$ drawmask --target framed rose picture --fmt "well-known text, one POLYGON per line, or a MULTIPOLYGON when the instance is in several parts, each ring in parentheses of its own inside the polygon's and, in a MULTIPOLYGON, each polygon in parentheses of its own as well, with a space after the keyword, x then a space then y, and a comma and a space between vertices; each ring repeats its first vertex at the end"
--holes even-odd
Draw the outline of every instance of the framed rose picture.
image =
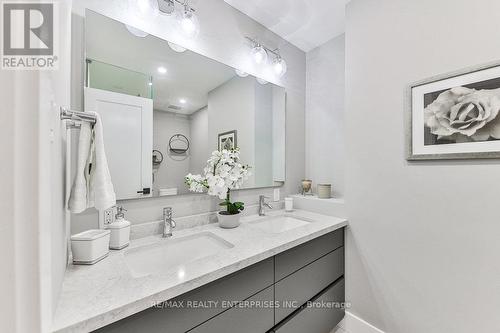
POLYGON ((414 160, 489 158, 500 158, 500 63, 479 66, 442 75, 414 83, 408 87, 407 116, 407 160, 414 160))
POLYGON ((218 134, 218 150, 220 151, 224 149, 229 150, 233 149, 237 147, 237 131, 235 130, 231 130, 233 131, 230 131, 218 134))

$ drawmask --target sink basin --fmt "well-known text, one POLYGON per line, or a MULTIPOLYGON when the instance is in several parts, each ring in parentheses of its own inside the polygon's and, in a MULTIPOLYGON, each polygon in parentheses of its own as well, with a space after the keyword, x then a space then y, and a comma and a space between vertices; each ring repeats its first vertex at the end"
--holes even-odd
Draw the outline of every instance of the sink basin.
POLYGON ((280 233, 300 227, 307 225, 314 221, 309 219, 302 217, 290 215, 284 215, 280 216, 270 216, 263 219, 249 222, 250 226, 261 230, 265 232, 271 233, 275 234, 280 233))
POLYGON ((179 279, 183 277, 184 273, 183 267, 187 263, 213 255, 224 249, 232 248, 234 245, 210 232, 202 232, 197 234, 179 238, 169 239, 162 239, 156 243, 131 249, 125 252, 125 261, 131 272, 134 277, 139 277, 155 273, 178 270, 179 279))

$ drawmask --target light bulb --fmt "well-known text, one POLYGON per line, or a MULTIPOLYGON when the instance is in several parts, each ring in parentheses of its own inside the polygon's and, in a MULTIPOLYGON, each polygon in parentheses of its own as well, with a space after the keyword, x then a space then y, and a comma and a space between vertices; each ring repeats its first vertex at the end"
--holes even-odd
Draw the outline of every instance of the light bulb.
POLYGON ((165 15, 171 15, 175 10, 175 5, 174 0, 159 0, 158 2, 158 6, 161 13, 165 15))
POLYGON ((157 1, 149 0, 129 0, 129 6, 131 6, 131 10, 138 13, 140 17, 141 16, 145 18, 152 14, 152 15, 156 16, 158 13, 158 5, 157 1))
POLYGON ((247 77, 249 74, 245 72, 238 69, 235 69, 236 74, 240 77, 247 77))
POLYGON ((188 103, 187 102, 187 100, 183 98, 180 98, 179 101, 179 103, 184 104, 188 103))
POLYGON ((189 6, 185 5, 178 18, 178 23, 181 33, 186 37, 192 39, 196 38, 199 32, 199 25, 198 18, 189 6))
POLYGON ((181 53, 186 51, 186 48, 185 48, 181 46, 171 42, 167 42, 169 46, 172 50, 176 52, 181 53))
POLYGON ((262 46, 257 44, 252 48, 251 53, 253 59, 256 64, 262 64, 266 62, 268 57, 267 52, 262 46))
POLYGON ((280 77, 281 77, 285 74, 287 70, 287 66, 286 61, 279 56, 274 60, 273 67, 273 68, 276 74, 280 77))

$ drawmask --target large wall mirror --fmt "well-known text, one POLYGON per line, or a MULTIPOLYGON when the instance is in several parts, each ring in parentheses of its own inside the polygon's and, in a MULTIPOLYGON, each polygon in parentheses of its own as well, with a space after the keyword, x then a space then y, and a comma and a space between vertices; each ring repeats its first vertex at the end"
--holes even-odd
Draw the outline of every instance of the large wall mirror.
POLYGON ((280 186, 285 180, 285 103, 286 96, 284 88, 242 73, 233 68, 154 36, 146 34, 132 27, 94 12, 87 10, 85 22, 86 64, 86 75, 84 93, 84 109, 99 112, 103 122, 105 146, 112 179, 118 199, 124 199, 176 195, 189 193, 183 178, 189 173, 201 173, 210 154, 214 150, 236 146, 241 150, 241 162, 251 166, 252 175, 243 187, 248 188, 280 186))

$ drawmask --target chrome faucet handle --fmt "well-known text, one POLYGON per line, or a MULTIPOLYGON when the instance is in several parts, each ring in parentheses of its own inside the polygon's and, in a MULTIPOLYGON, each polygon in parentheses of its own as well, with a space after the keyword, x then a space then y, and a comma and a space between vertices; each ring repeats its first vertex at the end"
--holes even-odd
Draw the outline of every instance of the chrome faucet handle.
POLYGON ((164 207, 163 210, 163 214, 164 218, 171 218, 172 216, 172 207, 164 207))

